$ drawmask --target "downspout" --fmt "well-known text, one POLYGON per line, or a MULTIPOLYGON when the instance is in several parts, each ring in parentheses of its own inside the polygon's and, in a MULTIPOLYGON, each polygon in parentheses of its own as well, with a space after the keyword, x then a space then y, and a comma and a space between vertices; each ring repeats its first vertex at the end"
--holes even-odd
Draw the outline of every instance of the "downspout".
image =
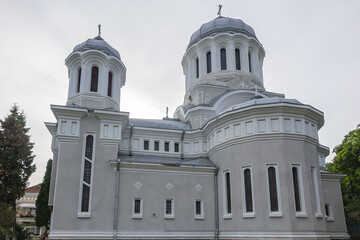
POLYGON ((117 238, 117 234, 118 216, 118 211, 119 195, 119 191, 120 173, 120 160, 118 157, 117 161, 116 176, 116 181, 115 198, 114 216, 114 221, 113 240, 116 240, 117 238))
POLYGON ((184 142, 185 128, 184 128, 182 133, 181 140, 181 159, 184 159, 184 142))
POLYGON ((214 188, 215 212, 215 240, 218 240, 219 238, 219 214, 218 197, 218 177, 219 167, 217 166, 215 171, 214 178, 214 188))
POLYGON ((133 129, 133 125, 131 125, 130 128, 129 144, 129 156, 132 156, 132 143, 133 129))

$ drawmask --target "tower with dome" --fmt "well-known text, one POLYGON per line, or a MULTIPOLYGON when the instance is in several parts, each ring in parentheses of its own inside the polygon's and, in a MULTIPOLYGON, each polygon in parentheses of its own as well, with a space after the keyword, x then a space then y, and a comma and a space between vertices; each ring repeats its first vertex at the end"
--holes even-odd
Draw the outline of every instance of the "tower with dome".
POLYGON ((56 239, 327 239, 348 239, 341 195, 340 180, 343 176, 325 171, 325 160, 330 148, 319 144, 318 131, 324 124, 324 116, 320 110, 293 99, 288 99, 282 94, 265 90, 262 67, 265 51, 254 30, 240 19, 219 16, 213 20, 204 24, 192 34, 181 63, 185 77, 185 94, 183 104, 177 108, 172 118, 155 120, 130 118, 130 113, 120 110, 120 90, 126 81, 126 68, 118 52, 99 35, 76 46, 65 61, 69 75, 68 99, 65 105, 50 105, 57 122, 45 124, 52 136, 53 163, 49 203, 52 212, 49 239, 56 239))

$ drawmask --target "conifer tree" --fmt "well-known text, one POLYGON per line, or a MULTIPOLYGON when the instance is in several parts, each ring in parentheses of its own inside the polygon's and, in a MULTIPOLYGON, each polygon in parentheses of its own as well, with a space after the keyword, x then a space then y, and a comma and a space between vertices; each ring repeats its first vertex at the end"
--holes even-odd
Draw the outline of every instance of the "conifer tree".
POLYGON ((36 201, 36 216, 35 218, 36 222, 36 226, 39 227, 45 226, 47 231, 49 227, 51 214, 48 205, 49 193, 50 185, 51 173, 52 165, 52 161, 50 158, 47 163, 46 170, 41 187, 39 194, 36 201))
MULTIPOLYGON (((32 151, 33 145, 30 141, 30 136, 27 134, 30 128, 26 128, 26 117, 23 111, 20 113, 17 105, 15 105, 10 109, 10 114, 4 120, 0 120, 1 125, 0 132, 0 202, 7 204, 7 206, 11 208, 14 213, 16 213, 16 200, 23 196, 28 183, 29 178, 36 168, 33 162, 34 156, 32 151)), ((13 229, 12 238, 16 240, 16 219, 12 223, 13 229)))

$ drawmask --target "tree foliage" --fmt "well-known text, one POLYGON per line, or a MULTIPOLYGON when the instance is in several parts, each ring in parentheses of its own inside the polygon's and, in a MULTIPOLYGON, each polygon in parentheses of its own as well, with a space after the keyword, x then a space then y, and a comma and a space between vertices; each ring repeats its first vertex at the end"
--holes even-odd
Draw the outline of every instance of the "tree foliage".
POLYGON ((333 152, 337 155, 333 158, 333 162, 327 164, 328 171, 332 171, 337 173, 346 174, 346 177, 343 178, 341 184, 345 211, 360 211, 360 127, 354 130, 349 132, 344 138, 341 144, 335 147, 333 152))
MULTIPOLYGON (((4 120, 0 120, 1 125, 0 132, 0 202, 7 204, 8 207, 12 207, 12 211, 16 212, 16 200, 23 196, 28 183, 29 178, 36 168, 33 162, 34 156, 32 151, 33 147, 33 143, 30 142, 30 136, 27 134, 30 128, 26 128, 26 117, 24 112, 19 112, 18 106, 14 105, 10 110, 10 114, 4 120)), ((13 239, 16 239, 15 220, 13 223, 13 239)))
POLYGON ((50 218, 51 213, 50 212, 48 205, 50 182, 52 165, 52 161, 50 158, 47 163, 46 170, 44 177, 42 182, 40 191, 36 201, 36 216, 35 218, 36 222, 36 226, 39 227, 45 226, 47 230, 49 228, 50 218))

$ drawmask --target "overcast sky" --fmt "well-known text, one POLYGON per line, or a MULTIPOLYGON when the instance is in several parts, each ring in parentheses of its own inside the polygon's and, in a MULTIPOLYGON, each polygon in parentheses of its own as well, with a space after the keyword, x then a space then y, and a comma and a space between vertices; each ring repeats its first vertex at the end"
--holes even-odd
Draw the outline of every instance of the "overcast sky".
MULTIPOLYGON (((360 84, 360 1, 301 0, 295 1, 277 0, 273 1, 209 0, 198 1, 190 0, 115 1, 33 0, 0 0, 0 119, 4 119, 13 103, 17 103, 27 116, 27 124, 30 129, 31 141, 35 143, 34 151, 37 170, 30 179, 31 186, 41 182, 44 174, 47 160, 52 157, 50 146, 51 136, 43 123, 56 121, 50 109, 50 104, 65 105, 67 99, 68 85, 67 69, 63 62, 76 45, 97 35, 97 25, 102 23, 102 37, 111 45, 118 50, 127 69, 126 85, 122 88, 120 110, 130 112, 131 118, 147 118, 158 119, 164 117, 168 105, 170 116, 183 101, 185 83, 181 64, 181 60, 192 33, 204 23, 210 21, 216 17, 218 3, 223 5, 222 12, 223 16, 241 19, 252 27, 266 51, 263 69, 265 87, 267 91, 282 93, 288 98, 294 98, 305 104, 309 104, 323 112, 325 116, 325 126, 319 131, 320 143, 329 147, 331 151, 351 129, 355 129, 360 122, 360 106, 359 102, 360 84)), ((333 158, 333 154, 328 157, 327 162, 333 158)))

